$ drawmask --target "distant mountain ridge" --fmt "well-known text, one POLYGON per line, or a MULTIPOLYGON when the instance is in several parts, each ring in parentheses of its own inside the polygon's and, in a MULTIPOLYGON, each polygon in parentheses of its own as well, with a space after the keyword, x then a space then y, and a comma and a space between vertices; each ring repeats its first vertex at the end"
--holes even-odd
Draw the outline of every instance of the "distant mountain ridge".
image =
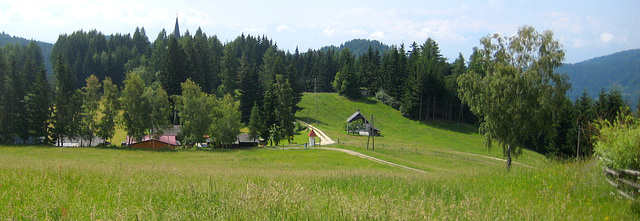
POLYGON ((357 57, 358 57, 366 53, 370 46, 374 51, 379 50, 381 55, 386 51, 390 49, 391 47, 377 40, 361 39, 354 39, 348 41, 344 43, 339 46, 334 46, 334 45, 322 47, 323 48, 319 49, 325 51, 331 49, 337 50, 341 50, 345 48, 349 48, 350 52, 357 57))
POLYGON ((615 87, 620 91, 624 100, 631 106, 632 110, 636 108, 640 94, 640 49, 634 49, 618 52, 610 55, 594 58, 574 64, 565 64, 556 70, 559 73, 566 73, 569 77, 569 83, 571 83, 572 87, 568 94, 571 99, 579 97, 585 89, 592 98, 597 98, 599 93, 603 90, 608 91, 615 87))
MULTIPOLYGON (((51 59, 51 53, 53 48, 53 44, 39 41, 35 41, 41 49, 43 56, 44 63, 47 74, 47 76, 52 76, 52 66, 50 61, 51 59)), ((4 32, 0 33, 0 47, 4 47, 5 45, 10 44, 28 45, 32 41, 25 38, 10 35, 4 32)))

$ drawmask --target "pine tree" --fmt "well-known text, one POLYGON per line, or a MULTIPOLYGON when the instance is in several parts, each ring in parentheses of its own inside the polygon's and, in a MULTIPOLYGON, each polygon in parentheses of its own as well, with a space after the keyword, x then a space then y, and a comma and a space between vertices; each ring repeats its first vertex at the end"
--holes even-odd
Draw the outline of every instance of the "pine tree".
POLYGON ((56 145, 61 146, 64 141, 63 139, 77 134, 77 116, 79 112, 79 97, 77 97, 75 87, 75 80, 62 56, 57 56, 54 68, 54 92, 55 96, 54 101, 53 132, 55 138, 57 142, 56 145))
POLYGON ((422 95, 423 89, 424 69, 424 65, 417 60, 420 59, 420 48, 415 42, 411 46, 412 50, 409 57, 409 69, 408 71, 409 75, 405 81, 405 91, 401 99, 401 105, 400 109, 403 115, 408 118, 421 120, 420 109, 422 95))
POLYGON ((340 57, 342 67, 338 73, 337 71, 333 85, 334 89, 340 94, 350 98, 358 98, 361 96, 359 84, 359 80, 356 75, 356 72, 354 66, 354 62, 355 58, 353 56, 350 52, 348 48, 342 50, 340 57))
POLYGON ((259 77, 255 70, 250 69, 246 56, 242 56, 239 61, 240 66, 239 71, 240 85, 239 83, 240 94, 239 98, 240 102, 240 108, 242 115, 242 122, 249 122, 249 116, 254 104, 261 103, 264 95, 263 84, 259 81, 259 77))
POLYGON ((165 55, 167 50, 168 38, 164 29, 158 33, 158 35, 154 41, 151 50, 151 55, 149 61, 149 66, 147 71, 149 72, 152 79, 149 80, 145 79, 145 82, 150 83, 155 81, 159 81, 160 73, 162 70, 163 63, 163 59, 165 55))
POLYGON ((238 59, 236 56, 236 48, 232 45, 228 45, 224 47, 224 55, 222 59, 221 66, 221 71, 220 76, 221 84, 218 89, 218 94, 234 94, 235 90, 237 89, 238 73, 239 64, 238 59))
POLYGON ((30 67, 33 66, 33 59, 26 59, 24 47, 17 45, 10 45, 6 47, 8 54, 8 73, 6 79, 5 86, 6 94, 2 95, 7 97, 8 116, 7 123, 7 129, 10 133, 8 139, 13 140, 15 135, 20 136, 25 142, 29 135, 29 128, 27 124, 27 117, 25 111, 25 104, 23 100, 27 93, 28 82, 32 82, 27 77, 31 72, 30 67), (26 60, 31 60, 31 65, 26 64, 26 60))
POLYGON ((602 119, 607 120, 611 122, 615 120, 615 119, 621 112, 625 112, 628 106, 622 98, 620 91, 614 88, 614 89, 608 92, 605 92, 604 89, 602 90, 594 104, 595 113, 598 118, 602 119))
POLYGON ((295 117, 293 111, 295 104, 292 98, 292 90, 288 81, 281 75, 276 75, 275 77, 274 84, 270 85, 265 93, 262 119, 261 136, 265 138, 269 138, 277 147, 282 139, 288 138, 294 135, 294 126, 295 117))
POLYGON ((162 88, 166 90, 168 95, 176 95, 180 94, 180 84, 187 80, 187 75, 190 70, 187 65, 187 61, 186 56, 183 49, 179 44, 177 39, 173 36, 169 38, 166 54, 164 54, 162 61, 162 66, 158 77, 161 84, 162 88))
POLYGON ((261 120, 260 106, 255 102, 251 110, 251 113, 248 127, 249 129, 249 137, 255 139, 260 137, 260 131, 262 131, 264 126, 261 120))
POLYGON ((11 83, 11 80, 8 71, 6 63, 4 50, 0 49, 0 92, 2 92, 3 96, 0 96, 0 143, 6 143, 10 142, 11 134, 12 132, 9 127, 10 123, 11 116, 9 114, 9 102, 10 96, 12 93, 12 89, 7 87, 7 83, 11 83))
POLYGON ((28 47, 29 57, 27 63, 32 80, 27 83, 29 86, 24 100, 29 133, 29 137, 33 138, 36 143, 49 143, 49 127, 52 108, 52 103, 51 88, 46 76, 46 72, 40 48, 33 40, 28 47))

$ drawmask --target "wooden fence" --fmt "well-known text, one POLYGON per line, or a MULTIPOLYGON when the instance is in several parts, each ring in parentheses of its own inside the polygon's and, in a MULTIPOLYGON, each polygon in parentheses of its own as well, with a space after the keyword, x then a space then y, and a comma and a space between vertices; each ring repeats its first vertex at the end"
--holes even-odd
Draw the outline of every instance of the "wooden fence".
POLYGON ((619 193, 629 199, 636 200, 640 195, 640 184, 637 182, 640 177, 640 172, 638 171, 625 169, 623 170, 615 170, 604 166, 603 171, 606 176, 608 182, 613 186, 617 188, 619 193))

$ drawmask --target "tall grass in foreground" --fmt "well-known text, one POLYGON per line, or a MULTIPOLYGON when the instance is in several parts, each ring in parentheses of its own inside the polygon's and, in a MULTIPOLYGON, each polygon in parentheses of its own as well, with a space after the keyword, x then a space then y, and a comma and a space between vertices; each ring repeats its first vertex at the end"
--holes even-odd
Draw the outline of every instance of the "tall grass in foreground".
POLYGON ((148 219, 294 220, 305 219, 320 220, 353 219, 420 219, 435 220, 452 219, 475 220, 630 220, 638 218, 631 211, 629 202, 615 194, 615 190, 606 184, 598 167, 591 162, 551 166, 541 170, 486 171, 481 174, 464 176, 408 172, 337 152, 318 150, 283 150, 261 149, 233 151, 158 152, 98 149, 39 148, 0 147, 0 219, 144 219, 148 219))

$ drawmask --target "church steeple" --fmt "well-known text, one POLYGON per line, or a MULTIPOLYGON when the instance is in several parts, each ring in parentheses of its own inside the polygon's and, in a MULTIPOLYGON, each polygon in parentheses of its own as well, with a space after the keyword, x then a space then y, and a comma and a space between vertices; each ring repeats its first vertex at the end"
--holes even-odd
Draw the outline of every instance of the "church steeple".
POLYGON ((178 20, 178 16, 176 14, 176 19, 175 26, 173 34, 178 40, 180 37, 180 33, 178 20))

